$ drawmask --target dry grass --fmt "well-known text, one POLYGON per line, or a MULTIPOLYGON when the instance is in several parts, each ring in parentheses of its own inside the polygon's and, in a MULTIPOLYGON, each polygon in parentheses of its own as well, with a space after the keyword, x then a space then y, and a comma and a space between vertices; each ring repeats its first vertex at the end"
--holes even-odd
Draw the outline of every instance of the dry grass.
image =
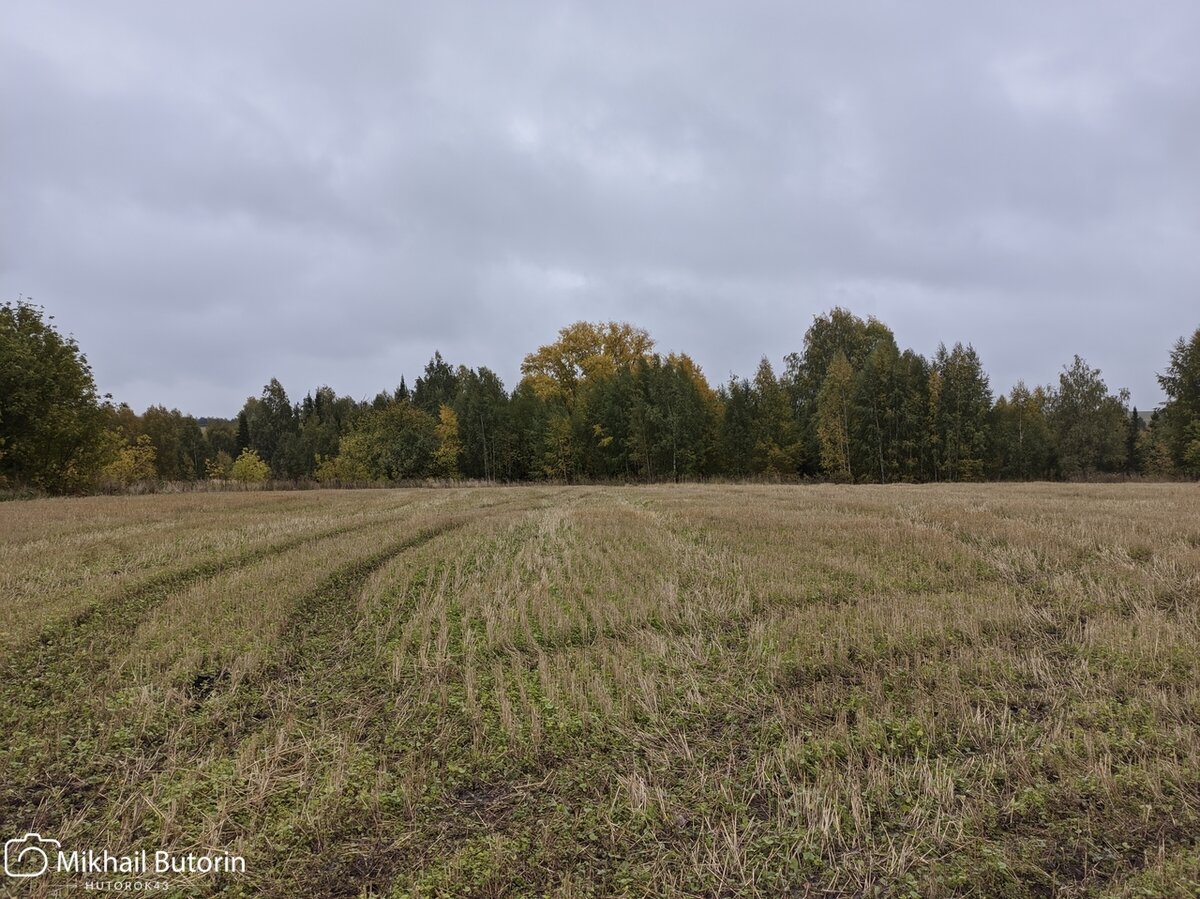
POLYGON ((454 896, 1196 896, 1200 884, 1200 490, 1188 485, 848 487, 537 488, 189 495, 0 504, 1 820, 14 836, 33 828, 74 845, 233 851, 247 856, 246 876, 174 878, 173 895, 454 896))

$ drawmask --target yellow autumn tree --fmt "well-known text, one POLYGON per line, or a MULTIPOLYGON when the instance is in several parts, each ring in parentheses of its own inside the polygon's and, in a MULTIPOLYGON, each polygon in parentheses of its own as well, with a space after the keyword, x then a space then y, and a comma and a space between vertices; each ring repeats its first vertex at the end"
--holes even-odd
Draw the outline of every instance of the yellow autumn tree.
POLYGON ((326 457, 318 454, 316 458, 317 465, 314 476, 319 483, 328 486, 365 483, 372 480, 370 471, 363 459, 361 448, 363 441, 362 435, 350 434, 341 439, 340 451, 336 456, 326 457))
POLYGON ((462 448, 457 415, 451 407, 444 404, 439 407, 439 421, 435 428, 438 444, 434 453, 433 466, 433 473, 438 477, 456 478, 460 477, 458 463, 462 448))
POLYGON ((560 329, 558 340, 526 356, 520 367, 525 380, 543 400, 560 402, 569 411, 573 409, 579 389, 587 381, 610 377, 622 368, 632 367, 639 360, 649 360, 655 343, 647 331, 624 322, 593 323, 581 321, 560 329))
POLYGON ((670 353, 667 357, 667 363, 685 374, 694 387, 698 395, 707 409, 716 413, 721 411, 721 401, 716 391, 712 388, 699 365, 687 353, 670 353))
POLYGON ((138 436, 135 442, 120 449, 115 460, 108 464, 103 471, 103 478, 112 483, 128 486, 140 482, 157 480, 156 451, 149 435, 142 434, 138 436))
POLYGON ((206 474, 209 479, 216 480, 227 480, 230 478, 234 462, 229 453, 224 450, 220 450, 213 458, 206 461, 205 468, 206 474))
POLYGON ((255 450, 246 448, 232 464, 231 475, 232 479, 240 483, 263 483, 270 474, 270 468, 258 455, 255 450))

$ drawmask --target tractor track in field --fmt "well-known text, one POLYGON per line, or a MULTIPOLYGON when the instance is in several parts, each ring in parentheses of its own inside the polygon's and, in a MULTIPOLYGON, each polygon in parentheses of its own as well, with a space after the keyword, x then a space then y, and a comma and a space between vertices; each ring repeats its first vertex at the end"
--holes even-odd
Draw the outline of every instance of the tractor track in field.
MULTIPOLYGON (((242 717, 235 721, 209 713, 212 726, 225 721, 222 742, 230 751, 272 720, 267 691, 285 694, 313 679, 314 672, 327 667, 337 667, 345 657, 335 652, 337 637, 346 629, 345 611, 362 591, 371 577, 397 558, 466 525, 471 518, 452 518, 424 528, 373 553, 341 566, 314 588, 299 596, 282 629, 281 648, 277 659, 254 675, 246 685, 237 687, 250 700, 242 717)), ((194 717, 204 718, 206 711, 202 696, 194 711, 194 717)), ((302 713, 318 711, 303 707, 302 713)))
MULTIPOLYGON (((505 781, 483 784, 461 784, 447 795, 428 799, 416 821, 397 838, 362 830, 362 822, 342 812, 310 826, 314 840, 331 845, 318 855, 308 886, 317 894, 335 899, 351 899, 356 896, 388 894, 403 873, 419 868, 430 860, 409 839, 417 832, 438 847, 440 855, 449 856, 489 827, 483 816, 501 819, 510 803, 520 801, 531 803, 538 794, 545 800, 544 788, 569 762, 553 753, 546 753, 527 765, 518 785, 505 781), (349 845, 356 850, 350 854, 335 848, 349 845)), ((386 724, 376 716, 355 735, 359 743, 373 747, 379 759, 391 762, 397 755, 415 750, 388 745, 386 724)), ((263 895, 283 897, 293 895, 291 886, 266 890, 263 895)), ((375 706, 383 713, 392 694, 377 697, 375 706)), ((575 496, 553 509, 573 509, 580 499, 575 496)), ((526 535, 526 540, 537 538, 536 528, 526 535)), ((524 511, 545 511, 546 506, 538 506, 524 511)), ((428 750, 437 754, 440 750, 431 745, 428 750)))
MULTIPOLYGON (((75 617, 44 632, 37 641, 16 651, 0 667, 0 683, 6 686, 5 704, 0 710, 0 727, 10 734, 36 720, 38 709, 63 701, 64 696, 81 695, 91 688, 129 633, 153 608, 176 592, 206 580, 240 570, 265 559, 310 544, 374 528, 386 528, 402 520, 395 517, 350 523, 293 537, 151 577, 89 607, 75 617)), ((7 763, 0 786, 0 821, 20 823, 42 817, 40 811, 47 803, 66 812, 83 807, 102 785, 95 782, 96 764, 80 759, 68 760, 56 751, 51 758, 38 759, 26 777, 20 779, 7 763)), ((338 569, 312 591, 313 595, 336 591, 342 583, 352 593, 379 567, 400 553, 437 535, 443 528, 427 528, 379 552, 338 569)), ((82 703, 77 718, 84 719, 86 706, 82 703)))
MULTIPOLYGON (((394 517, 353 522, 319 531, 295 535, 280 541, 252 547, 232 555, 207 560, 158 574, 102 598, 65 620, 51 625, 31 641, 14 649, 0 664, 0 682, 20 682, 29 692, 39 688, 40 676, 74 656, 87 655, 99 658, 162 600, 197 583, 245 568, 257 562, 309 544, 394 522, 394 517)), ((27 694, 38 703, 50 698, 40 692, 27 694)), ((73 669, 83 676, 94 673, 96 665, 85 670, 73 669)), ((60 694, 56 684, 55 695, 60 694)))
MULTIPOLYGON (((208 712, 203 703, 194 711, 195 737, 187 747, 233 756, 246 741, 278 722, 283 711, 289 718, 317 719, 326 711, 325 703, 295 702, 295 697, 308 686, 335 683, 325 677, 326 670, 339 668, 356 640, 345 613, 375 574, 400 557, 486 516, 462 515, 432 524, 370 555, 340 567, 315 588, 298 597, 282 631, 279 658, 255 675, 252 682, 238 688, 246 698, 234 717, 226 713, 230 710, 208 712), (290 700, 285 707, 278 706, 279 696, 290 700)), ((319 879, 320 890, 312 895, 359 895, 360 879, 367 874, 363 869, 345 870, 344 859, 330 858, 328 871, 315 864, 308 887, 314 890, 319 879)), ((358 687, 378 690, 387 678, 373 678, 349 666, 350 676, 335 681, 356 697, 358 687)), ((160 751, 151 766, 137 770, 139 779, 151 778, 165 767, 167 755, 160 751)), ((295 895, 291 888, 278 892, 261 883, 253 886, 264 895, 295 895)), ((88 801, 103 800, 105 783, 97 783, 89 792, 88 801)), ((246 883, 215 883, 215 893, 230 885, 244 887, 246 883)), ((180 765, 176 756, 171 764, 180 765)))
MULTIPOLYGON (((282 629, 280 657, 235 690, 245 699, 237 703, 212 705, 206 701, 225 682, 222 673, 207 673, 194 684, 194 701, 183 722, 189 731, 183 749, 231 752, 273 721, 275 711, 268 702, 267 686, 278 685, 282 694, 302 685, 318 668, 335 665, 334 642, 346 623, 344 612, 375 573, 397 558, 459 528, 504 509, 511 512, 508 501, 487 508, 484 514, 456 514, 421 528, 375 552, 340 566, 296 599, 282 629)), ((30 822, 51 831, 61 821, 80 818, 110 795, 125 796, 133 780, 144 781, 179 761, 170 742, 170 734, 160 739, 141 742, 136 772, 121 757, 50 759, 20 785, 0 784, 0 822, 11 818, 20 827, 30 822), (62 789, 65 780, 71 788, 62 789)))
MULTIPOLYGON (((364 890, 387 891, 412 858, 400 844, 363 829, 365 820, 351 811, 341 809, 318 822, 308 822, 300 829, 318 845, 324 846, 310 864, 306 887, 312 894, 333 897, 362 896, 364 890), (352 845, 356 851, 348 854, 334 847, 352 845)), ((413 751, 392 745, 388 740, 397 692, 386 671, 344 666, 339 671, 339 695, 352 697, 356 707, 355 721, 319 724, 328 710, 329 702, 295 704, 289 710, 301 719, 319 727, 348 725, 356 744, 367 747, 390 766, 398 753, 413 751)), ((327 683, 326 670, 338 666, 335 660, 353 652, 362 637, 337 617, 338 605, 314 594, 305 614, 296 614, 288 652, 296 663, 277 665, 279 692, 286 695, 291 687, 302 689, 305 684, 327 683)), ((290 884, 255 884, 263 896, 295 896, 294 885, 290 884)), ((413 549, 467 522, 460 522, 414 538, 413 549)), ((542 512, 545 505, 511 506, 502 510, 507 513, 542 512)), ((413 614, 417 602, 406 600, 405 616, 413 614)), ((434 818, 445 817, 446 811, 430 811, 434 818)), ((239 741, 249 736, 239 733, 239 741)), ((496 506, 489 513, 500 511, 496 506)))
MULTIPOLYGON (((180 757, 213 753, 227 758, 273 723, 281 712, 304 719, 322 715, 321 703, 292 704, 296 696, 313 687, 353 649, 352 625, 345 614, 371 577, 397 558, 470 523, 499 514, 542 511, 568 491, 562 489, 534 504, 500 502, 483 510, 448 516, 368 555, 338 567, 313 588, 297 597, 281 631, 279 656, 249 679, 233 688, 234 702, 226 689, 227 677, 221 672, 204 672, 193 686, 193 703, 182 721, 187 730, 180 743, 178 731, 139 743, 136 756, 109 754, 101 758, 68 749, 56 752, 20 783, 0 783, 0 820, 57 834, 68 821, 101 823, 109 806, 128 799, 137 786, 180 764, 180 757)), ((119 593, 122 611, 143 614, 179 589, 303 544, 386 523, 376 521, 280 542, 228 558, 156 576, 119 593)), ((321 883, 326 895, 357 895, 362 884, 387 885, 397 876, 402 855, 392 847, 377 846, 361 856, 347 859, 323 858, 330 870, 321 883)), ((118 611, 94 607, 78 617, 82 626, 97 630, 93 637, 118 642, 104 626, 126 621, 118 611)), ((367 682, 365 672, 358 672, 351 680, 376 692, 387 679, 367 682)), ((76 639, 70 643, 73 651, 91 658, 88 639, 76 639)), ((337 816, 327 823, 334 828, 356 828, 358 823, 337 816)), ((97 665, 77 678, 83 686, 93 681, 97 665)), ((382 713, 389 697, 380 694, 372 702, 382 713)), ((59 651, 56 660, 70 662, 72 651, 59 651)), ((361 736, 369 742, 376 736, 373 724, 361 736)))

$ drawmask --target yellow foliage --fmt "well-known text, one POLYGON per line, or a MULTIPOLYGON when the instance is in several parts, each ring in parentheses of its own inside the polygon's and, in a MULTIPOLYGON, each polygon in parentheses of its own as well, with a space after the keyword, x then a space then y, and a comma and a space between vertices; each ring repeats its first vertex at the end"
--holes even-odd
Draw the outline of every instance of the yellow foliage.
POLYGON ((248 448, 242 451, 238 458, 233 464, 231 474, 233 480, 243 483, 260 483, 266 480, 270 472, 269 466, 258 455, 256 451, 248 448))
POLYGON ((670 353, 667 357, 667 362, 686 374, 694 385, 697 392, 710 412, 717 415, 722 408, 722 403, 716 391, 712 389, 699 365, 687 353, 670 353))
POLYGON ((128 486, 138 482, 155 480, 157 476, 156 461, 156 451, 149 436, 143 434, 138 437, 133 445, 126 445, 118 451, 117 458, 106 466, 103 471, 103 478, 111 482, 128 486))
POLYGON ((457 416, 453 409, 443 403, 439 410, 439 421, 435 429, 438 442, 438 447, 434 454, 434 474, 441 477, 458 478, 460 474, 458 468, 458 461, 462 448, 459 432, 459 425, 457 416))
POLYGON ((218 480, 226 480, 230 477, 234 461, 228 453, 223 450, 218 452, 214 458, 206 461, 205 466, 206 474, 209 479, 218 480))
POLYGON ((608 377, 640 360, 649 360, 655 343, 647 331, 623 322, 593 323, 581 321, 560 329, 558 341, 541 347, 524 358, 521 369, 526 381, 542 399, 562 401, 569 409, 573 407, 579 384, 588 380, 608 377))
POLYGON ((357 445, 362 441, 355 435, 348 435, 342 442, 342 451, 336 456, 326 458, 318 455, 315 479, 322 484, 353 483, 370 482, 372 478, 366 463, 361 460, 357 445))

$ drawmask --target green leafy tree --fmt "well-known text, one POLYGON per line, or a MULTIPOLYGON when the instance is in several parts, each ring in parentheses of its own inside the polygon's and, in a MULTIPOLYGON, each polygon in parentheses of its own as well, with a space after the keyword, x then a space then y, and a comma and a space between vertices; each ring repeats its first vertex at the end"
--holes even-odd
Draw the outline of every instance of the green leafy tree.
POLYGON ((202 433, 205 446, 204 453, 206 459, 212 459, 222 452, 226 454, 231 460, 240 454, 241 449, 238 445, 237 432, 237 422, 219 419, 208 419, 201 422, 202 433))
POLYGON ((106 404, 105 408, 109 418, 108 429, 116 433, 125 443, 133 444, 143 432, 141 417, 136 414, 125 402, 118 405, 106 404))
POLYGON ((314 392, 307 394, 294 410, 295 426, 284 435, 276 451, 273 467, 278 476, 293 479, 307 478, 313 475, 321 461, 332 459, 338 454, 340 438, 350 430, 362 409, 351 397, 339 397, 329 386, 321 386, 314 392))
POLYGON ((630 477, 639 472, 643 477, 653 478, 658 467, 655 458, 656 430, 659 425, 657 410, 652 408, 654 387, 649 383, 655 375, 629 368, 622 369, 589 379, 580 387, 580 394, 571 416, 573 424, 578 421, 573 438, 580 451, 579 465, 583 472, 594 477, 630 477))
MULTIPOLYGON (((659 444, 661 456, 660 471, 671 473, 673 479, 690 478, 716 473, 719 428, 722 411, 717 394, 712 389, 699 366, 686 354, 673 354, 661 360, 656 356, 651 364, 645 365, 647 392, 651 403, 659 409, 664 428, 659 444)), ((786 451, 798 447, 794 423, 787 408, 787 397, 776 383, 786 422, 783 431, 775 435, 786 451)), ((780 464, 789 465, 789 460, 781 460, 780 464)), ((790 471, 796 468, 793 458, 790 471)))
POLYGON ((512 393, 509 405, 509 438, 506 444, 501 444, 496 457, 496 463, 504 478, 512 480, 529 480, 541 478, 546 476, 543 466, 545 443, 549 419, 552 413, 550 404, 542 398, 527 380, 523 380, 512 393))
MULTIPOLYGON (((719 402, 695 362, 684 354, 672 354, 664 358, 654 353, 648 360, 638 362, 632 371, 620 373, 609 381, 620 386, 618 400, 611 404, 616 413, 602 430, 598 424, 596 436, 625 451, 614 455, 614 473, 621 473, 618 464, 623 460, 626 474, 635 474, 648 479, 684 479, 710 473, 717 448, 717 433, 720 416, 719 402)), ((783 401, 786 416, 786 397, 783 401)))
POLYGON ((941 477, 954 481, 974 481, 983 478, 988 438, 988 429, 992 400, 987 377, 974 347, 958 343, 949 351, 944 344, 939 346, 933 364, 938 376, 936 407, 931 396, 931 410, 939 455, 941 477))
POLYGON ((1193 477, 1200 476, 1200 420, 1190 422, 1184 431, 1184 447, 1182 461, 1182 468, 1189 475, 1193 477))
POLYGON ((155 447, 158 476, 164 480, 194 480, 204 475, 204 463, 207 451, 203 433, 198 423, 192 416, 182 414, 178 409, 168 410, 159 404, 148 408, 141 417, 141 429, 143 434, 148 436, 155 447))
POLYGON ((247 422, 249 445, 263 461, 267 462, 276 477, 295 477, 297 465, 294 438, 298 433, 298 417, 282 384, 273 377, 264 387, 260 398, 249 398, 241 411, 247 422))
POLYGON ((642 373, 636 379, 631 377, 627 379, 633 387, 630 403, 626 411, 628 426, 628 436, 624 443, 631 468, 637 475, 647 480, 661 480, 678 477, 671 451, 671 426, 665 405, 660 403, 658 395, 663 388, 660 365, 642 373))
POLYGON ((929 480, 931 471, 930 449, 927 443, 931 375, 929 362, 922 355, 911 350, 904 350, 896 365, 894 402, 896 410, 894 423, 895 429, 896 479, 911 482, 929 480))
POLYGON ((244 408, 237 416, 236 444, 235 449, 237 454, 250 447, 250 433, 248 416, 244 408))
POLYGON ((0 481, 26 485, 57 493, 84 491, 95 483, 105 465, 114 457, 121 440, 109 431, 113 411, 98 396, 90 366, 73 337, 62 336, 42 308, 22 301, 0 305, 0 481))
MULTIPOLYGON (((440 352, 436 352, 425 367, 423 375, 416 380, 412 396, 412 403, 435 418, 439 415, 441 406, 454 404, 459 388, 459 376, 455 369, 442 358, 440 352)), ((402 399, 399 388, 395 399, 402 399)))
POLYGON ((1151 415, 1148 425, 1139 432, 1137 451, 1139 470, 1149 476, 1159 478, 1169 477, 1176 470, 1170 444, 1170 436, 1163 422, 1163 417, 1157 409, 1151 415))
POLYGON ((827 370, 825 380, 818 396, 816 421, 821 453, 821 467, 826 475, 835 480, 849 482, 853 480, 853 469, 850 447, 851 409, 854 387, 854 372, 845 354, 838 350, 827 370))
POLYGON ((760 362, 753 382, 754 396, 752 469, 758 474, 793 475, 797 473, 803 450, 798 426, 791 407, 786 389, 775 376, 770 362, 764 357, 760 362))
POLYGON ((458 374, 458 393, 454 401, 454 409, 458 418, 462 448, 460 457, 462 472, 467 477, 491 480, 511 477, 511 471, 507 461, 510 456, 513 439, 509 399, 500 378, 488 368, 482 366, 477 371, 461 367, 458 374))
POLYGON ((754 392, 749 381, 745 379, 731 378, 729 383, 723 387, 719 393, 722 411, 720 435, 720 455, 722 471, 735 477, 742 477, 751 474, 756 437, 755 433, 754 392))
POLYGON ((1200 446, 1194 445, 1200 434, 1200 327, 1186 340, 1180 337, 1171 350, 1167 370, 1158 376, 1158 381, 1169 399, 1162 414, 1163 436, 1169 446, 1174 462, 1194 476, 1200 474, 1200 466, 1196 461, 1200 456, 1200 446))
MULTIPOLYGON (((909 382, 911 360, 901 356, 891 332, 879 335, 854 377, 849 447, 854 469, 860 478, 885 483, 906 478, 905 463, 906 441, 912 439, 909 430, 914 426, 909 409, 915 387, 919 399, 920 387, 909 382)), ((919 430, 919 418, 923 410, 918 407, 915 411, 918 417, 915 427, 919 430)))
POLYGON ((803 443, 802 457, 809 460, 809 473, 816 473, 820 450, 818 401, 820 392, 835 357, 841 352, 855 372, 861 370, 868 356, 880 341, 894 342, 894 336, 887 326, 873 317, 864 320, 844 308, 836 307, 826 314, 814 317, 813 323, 805 334, 803 352, 790 354, 785 360, 784 382, 788 387, 803 443))
POLYGON ((1002 396, 997 399, 991 413, 990 442, 988 472, 992 478, 1011 480, 1047 479, 1052 474, 1054 462, 1054 437, 1047 416, 1048 392, 1040 386, 1030 391, 1023 382, 1018 382, 1007 397, 1002 396))
POLYGON ((1134 407, 1129 416, 1127 424, 1125 454, 1125 471, 1130 474, 1137 473, 1141 471, 1138 455, 1138 438, 1145 425, 1136 407, 1134 407))
POLYGON ((940 427, 941 402, 943 378, 936 364, 931 364, 927 382, 927 397, 924 436, 925 453, 930 479, 939 482, 942 478, 942 467, 943 451, 940 427))
POLYGON ((432 416, 407 401, 397 401, 382 409, 373 409, 362 416, 356 423, 352 431, 341 439, 339 455, 348 471, 367 472, 369 480, 394 481, 426 477, 432 473, 435 452, 438 448, 437 421, 432 416))
POLYGON ((1122 391, 1117 395, 1110 395, 1099 370, 1090 368, 1084 359, 1076 355, 1071 366, 1065 366, 1050 402, 1049 420, 1055 436, 1061 472, 1068 477, 1086 477, 1098 472, 1118 472, 1123 470, 1126 457, 1126 427, 1128 391, 1122 391))

